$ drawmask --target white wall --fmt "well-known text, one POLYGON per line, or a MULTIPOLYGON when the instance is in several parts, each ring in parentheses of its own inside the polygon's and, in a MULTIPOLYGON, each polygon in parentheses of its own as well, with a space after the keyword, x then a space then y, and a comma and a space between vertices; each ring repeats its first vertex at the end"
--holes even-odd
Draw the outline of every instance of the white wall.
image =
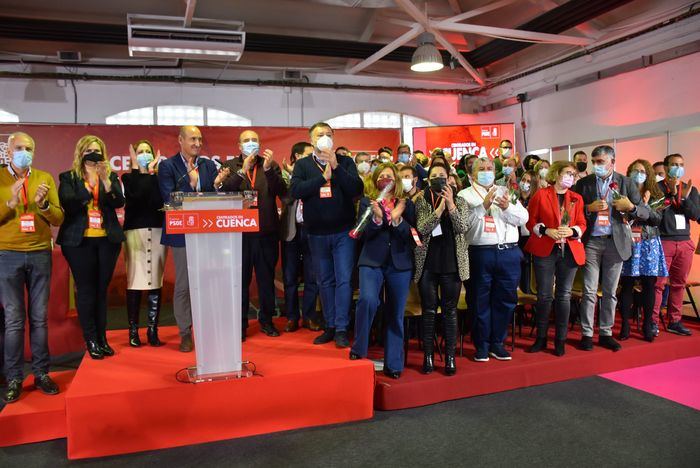
MULTIPOLYGON (((381 110, 408 113, 443 125, 473 123, 516 122, 516 135, 521 136, 519 105, 493 112, 476 115, 458 115, 457 96, 445 95, 333 90, 308 90, 304 92, 304 120, 301 120, 301 90, 284 88, 76 81, 78 96, 78 123, 103 123, 106 116, 133 108, 163 104, 185 104, 210 106, 238 114, 251 119, 254 126, 307 126, 314 122, 345 113, 363 110, 381 110)), ((700 126, 700 87, 697 80, 700 75, 700 54, 696 53, 674 60, 565 91, 547 95, 525 104, 528 148, 533 149, 623 138, 666 131, 675 131, 700 126)), ((0 108, 19 115, 22 122, 73 123, 73 92, 70 84, 46 80, 6 80, 0 80, 0 108)), ((521 137, 517 146, 523 151, 521 137)))

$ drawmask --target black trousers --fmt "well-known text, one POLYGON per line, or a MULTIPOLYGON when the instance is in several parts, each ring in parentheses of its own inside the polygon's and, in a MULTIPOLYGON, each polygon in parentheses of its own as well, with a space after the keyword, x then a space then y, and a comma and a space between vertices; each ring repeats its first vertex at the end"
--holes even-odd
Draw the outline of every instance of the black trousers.
POLYGON ((248 313, 250 302, 250 295, 249 290, 254 269, 257 284, 260 307, 258 321, 265 324, 270 324, 275 310, 275 297, 274 274, 279 255, 279 239, 277 233, 263 235, 253 235, 243 234, 242 275, 242 315, 243 329, 248 326, 248 313))
POLYGON ((651 327, 651 319, 655 303, 655 285, 658 277, 653 276, 642 276, 638 277, 626 276, 622 276, 620 280, 621 285, 621 289, 619 305, 622 319, 628 321, 633 316, 634 300, 634 284, 636 279, 640 280, 641 290, 641 302, 643 313, 645 332, 647 332, 646 328, 651 327))
POLYGON ((78 247, 62 246, 62 252, 70 267, 77 290, 76 301, 78 316, 83 332, 85 341, 94 341, 103 340, 106 332, 107 312, 107 293, 121 248, 121 243, 112 243, 105 237, 89 238, 85 237, 78 247))

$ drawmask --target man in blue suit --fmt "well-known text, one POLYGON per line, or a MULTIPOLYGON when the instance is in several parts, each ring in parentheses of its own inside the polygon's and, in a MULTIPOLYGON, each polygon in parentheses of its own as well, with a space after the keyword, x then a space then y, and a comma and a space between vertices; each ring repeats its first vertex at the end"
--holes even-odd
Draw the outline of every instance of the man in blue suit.
MULTIPOLYGON (((158 178, 161 195, 165 203, 169 203, 172 192, 213 192, 218 174, 218 170, 214 162, 206 158, 199 156, 202 146, 202 136, 200 130, 195 126, 182 126, 178 137, 180 152, 160 163, 158 171, 158 178)), ((180 351, 185 352, 192 351, 191 327, 192 323, 186 250, 184 234, 168 234, 163 230, 161 244, 170 246, 174 258, 176 278, 174 287, 173 302, 174 313, 181 338, 180 351)))

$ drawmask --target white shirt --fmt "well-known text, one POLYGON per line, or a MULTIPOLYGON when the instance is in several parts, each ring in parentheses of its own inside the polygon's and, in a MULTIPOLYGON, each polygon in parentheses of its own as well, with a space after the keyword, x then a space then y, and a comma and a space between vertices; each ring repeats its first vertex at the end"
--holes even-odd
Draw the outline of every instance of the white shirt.
MULTIPOLYGON (((467 202, 469 209, 473 211, 474 217, 467 233, 468 243, 472 245, 491 245, 517 243, 519 239, 519 227, 525 225, 529 218, 529 214, 519 200, 514 204, 510 204, 505 211, 494 204, 489 208, 494 221, 496 232, 485 232, 485 218, 487 214, 483 204, 484 199, 488 192, 486 188, 482 187, 475 183, 470 187, 459 192, 458 196, 462 198, 467 202)), ((497 196, 507 195, 509 190, 505 187, 498 187, 497 196)))

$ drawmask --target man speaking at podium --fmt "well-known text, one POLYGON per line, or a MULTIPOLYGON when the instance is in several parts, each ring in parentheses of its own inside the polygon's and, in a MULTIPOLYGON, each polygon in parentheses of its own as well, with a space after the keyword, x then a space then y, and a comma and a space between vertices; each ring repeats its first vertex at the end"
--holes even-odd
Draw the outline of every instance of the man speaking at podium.
POLYGON ((280 167, 273 159, 273 152, 269 149, 261 151, 259 135, 253 130, 246 130, 239 135, 239 146, 241 155, 224 163, 216 182, 218 190, 229 192, 240 191, 253 191, 251 208, 257 208, 259 213, 259 231, 242 233, 242 338, 245 339, 249 306, 249 290, 254 267, 257 283, 260 307, 259 316, 260 330, 268 336, 277 337, 279 333, 272 321, 275 308, 275 298, 274 277, 279 251, 279 216, 275 197, 286 196, 287 188, 283 180, 280 167))
MULTIPOLYGON (((199 156, 202 146, 202 136, 200 130, 195 126, 182 126, 177 140, 180 145, 180 152, 160 163, 158 173, 158 180, 161 194, 165 204, 170 202, 171 192, 213 192, 215 180, 217 176, 217 168, 214 162, 206 158, 199 156)), ((192 352, 192 339, 191 330, 192 322, 185 238, 185 234, 167 234, 164 228, 162 235, 161 244, 171 247, 175 265, 175 281, 173 297, 174 314, 179 330, 181 341, 179 349, 183 352, 192 352)))

